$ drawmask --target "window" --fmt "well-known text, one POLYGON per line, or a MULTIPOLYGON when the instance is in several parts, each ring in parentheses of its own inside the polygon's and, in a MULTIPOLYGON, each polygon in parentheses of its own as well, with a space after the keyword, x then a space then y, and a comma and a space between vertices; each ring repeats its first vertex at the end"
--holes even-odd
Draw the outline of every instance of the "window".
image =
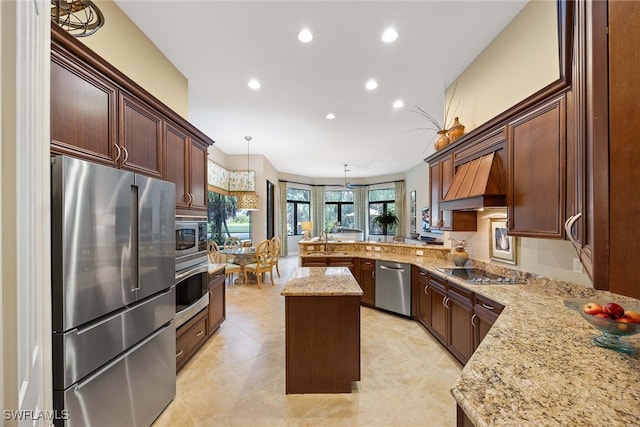
POLYGON ((251 212, 244 210, 237 210, 235 197, 208 191, 208 240, 213 240, 222 245, 228 237, 236 237, 242 240, 251 240, 251 212))
POLYGON ((354 195, 353 191, 348 190, 346 191, 325 191, 325 219, 324 230, 331 232, 335 227, 340 226, 348 228, 355 228, 354 199, 354 195))
POLYGON ((369 234, 373 235, 394 234, 398 225, 389 227, 386 231, 380 226, 373 223, 373 219, 377 216, 383 213, 389 213, 387 212, 395 213, 395 188, 388 188, 384 189, 369 190, 369 234))
POLYGON ((310 221, 310 190, 297 189, 293 188, 287 188, 287 235, 302 235, 301 224, 304 221, 310 221))

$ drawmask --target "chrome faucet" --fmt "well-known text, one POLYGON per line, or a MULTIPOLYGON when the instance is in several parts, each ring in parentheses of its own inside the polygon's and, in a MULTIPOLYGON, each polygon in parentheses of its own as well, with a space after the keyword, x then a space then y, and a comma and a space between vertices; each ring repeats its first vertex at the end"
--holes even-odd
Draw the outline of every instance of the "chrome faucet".
POLYGON ((324 234, 325 239, 324 244, 324 251, 327 252, 328 240, 328 235, 326 231, 324 230, 322 230, 319 236, 319 241, 322 242, 322 238, 324 234))

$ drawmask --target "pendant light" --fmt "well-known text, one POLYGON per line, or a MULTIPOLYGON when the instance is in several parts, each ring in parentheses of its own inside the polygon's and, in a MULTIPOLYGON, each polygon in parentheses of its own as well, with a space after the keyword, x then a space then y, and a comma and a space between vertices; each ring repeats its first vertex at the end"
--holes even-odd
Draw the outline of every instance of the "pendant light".
MULTIPOLYGON (((235 194, 237 201, 237 208, 240 210, 247 210, 251 211, 258 210, 258 196, 255 191, 247 191, 245 192, 238 192, 235 194)), ((245 136, 244 138, 247 142, 247 179, 251 178, 249 167, 249 143, 252 139, 252 136, 245 136)), ((255 181, 254 183, 254 189, 255 187, 255 181)))

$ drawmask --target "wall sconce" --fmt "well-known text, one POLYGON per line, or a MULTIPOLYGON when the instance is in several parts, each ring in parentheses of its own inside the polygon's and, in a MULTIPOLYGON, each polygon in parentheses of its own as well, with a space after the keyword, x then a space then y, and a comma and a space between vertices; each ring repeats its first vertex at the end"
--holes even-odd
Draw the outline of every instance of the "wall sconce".
POLYGON ((305 241, 310 239, 311 230, 313 229, 313 222, 311 221, 305 221, 301 222, 301 230, 305 232, 304 237, 305 241))

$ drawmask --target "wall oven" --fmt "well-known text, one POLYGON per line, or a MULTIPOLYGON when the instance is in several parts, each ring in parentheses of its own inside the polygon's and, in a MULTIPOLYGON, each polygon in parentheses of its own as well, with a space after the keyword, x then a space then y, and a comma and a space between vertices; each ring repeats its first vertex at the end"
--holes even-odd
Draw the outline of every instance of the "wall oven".
POLYGON ((176 248, 176 272, 180 271, 199 264, 207 262, 207 224, 206 219, 186 219, 178 217, 175 224, 176 248))
POLYGON ((175 328, 179 327, 209 305, 208 280, 207 230, 207 223, 205 219, 182 218, 177 217, 175 228, 176 239, 175 262, 175 295, 176 303, 175 328))

